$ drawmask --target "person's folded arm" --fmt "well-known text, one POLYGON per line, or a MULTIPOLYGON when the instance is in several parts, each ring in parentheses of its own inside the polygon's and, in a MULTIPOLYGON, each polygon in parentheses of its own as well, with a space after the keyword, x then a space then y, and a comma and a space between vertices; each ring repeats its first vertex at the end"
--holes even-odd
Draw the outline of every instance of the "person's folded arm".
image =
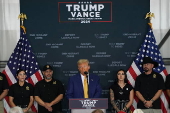
POLYGON ((26 110, 23 112, 26 112, 30 109, 33 104, 34 100, 33 96, 30 96, 30 101, 27 108, 23 110, 26 110))
POLYGON ((2 100, 8 93, 8 89, 7 89, 3 90, 3 91, 0 95, 0 100, 2 100))
POLYGON ((131 104, 132 105, 134 98, 134 92, 133 88, 130 92, 129 99, 129 101, 125 107, 126 108, 122 108, 126 111, 129 107, 130 109, 131 104))
POLYGON ((110 89, 110 100, 112 105, 114 109, 118 112, 120 111, 117 106, 114 100, 114 93, 112 89, 110 89))
POLYGON ((14 97, 10 96, 9 97, 9 103, 11 107, 15 107, 16 106, 13 101, 14 97))
POLYGON ((51 106, 58 103, 59 102, 63 99, 63 94, 58 95, 51 103, 50 101, 50 104, 51 106))
POLYGON ((38 96, 34 96, 35 100, 39 105, 44 106, 45 106, 45 102, 38 96))
POLYGON ((166 91, 168 96, 170 97, 170 89, 167 89, 166 91))

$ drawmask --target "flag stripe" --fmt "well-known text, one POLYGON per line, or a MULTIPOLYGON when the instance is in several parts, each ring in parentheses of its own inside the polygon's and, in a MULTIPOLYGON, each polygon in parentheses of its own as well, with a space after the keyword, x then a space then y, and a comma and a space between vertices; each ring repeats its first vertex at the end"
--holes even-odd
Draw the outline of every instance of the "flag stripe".
POLYGON ((43 77, 40 70, 35 73, 35 74, 38 80, 39 81, 43 79, 43 77))
POLYGON ((167 112, 168 110, 169 105, 168 102, 168 97, 165 96, 167 96, 166 93, 167 92, 163 92, 161 96, 161 99, 163 103, 162 103, 164 106, 164 108, 167 112))
POLYGON ((167 111, 162 100, 161 101, 161 109, 163 113, 167 113, 167 111))
POLYGON ((3 71, 7 78, 9 85, 11 85, 17 82, 16 81, 16 80, 14 76, 16 75, 13 75, 8 67, 9 66, 6 66, 4 71, 3 71))
POLYGON ((31 108, 33 110, 31 111, 37 112, 37 110, 34 104, 31 108))
POLYGON ((133 66, 130 66, 129 71, 132 76, 135 81, 137 76, 137 75, 132 67, 133 66))
POLYGON ((35 84, 39 81, 38 80, 35 74, 31 76, 31 77, 33 84, 35 84))
POLYGON ((5 111, 3 112, 8 112, 10 108, 8 101, 8 97, 7 96, 3 99, 3 103, 5 111))
POLYGON ((132 67, 135 73, 134 74, 136 75, 134 80, 136 80, 136 78, 140 73, 141 75, 141 73, 137 66, 135 62, 132 62, 131 68, 132 67))
POLYGON ((26 80, 26 81, 34 86, 35 85, 32 80, 31 77, 26 80))
POLYGON ((131 84, 134 88, 135 82, 132 76, 130 76, 130 71, 127 71, 127 78, 129 82, 129 84, 131 84))

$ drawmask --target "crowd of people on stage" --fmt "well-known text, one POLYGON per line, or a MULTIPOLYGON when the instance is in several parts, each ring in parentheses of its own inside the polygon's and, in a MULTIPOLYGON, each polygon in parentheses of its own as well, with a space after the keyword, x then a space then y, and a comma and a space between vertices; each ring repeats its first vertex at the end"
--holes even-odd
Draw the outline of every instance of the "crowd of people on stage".
MULTIPOLYGON (((0 73, 0 102, 2 103, 3 98, 8 95, 9 97, 9 104, 11 108, 9 113, 33 113, 31 107, 35 100, 38 104, 38 113, 62 113, 62 107, 61 102, 64 97, 68 98, 101 98, 102 90, 100 83, 100 78, 96 75, 89 73, 90 67, 88 59, 80 59, 77 63, 77 68, 78 66, 79 73, 69 78, 66 92, 62 83, 62 82, 58 80, 53 78, 53 67, 49 65, 45 65, 42 70, 42 75, 43 73, 44 79, 37 82, 35 86, 31 85, 32 84, 26 82, 25 80, 27 76, 25 70, 19 69, 16 74, 17 82, 9 87, 7 79, 4 74, 0 73)), ((143 63, 138 65, 143 65, 143 73, 142 73, 136 77, 135 84, 134 88, 128 82, 126 71, 122 69, 118 70, 115 76, 116 77, 113 84, 109 87, 110 93, 110 101, 112 108, 110 108, 112 113, 131 113, 130 107, 133 103, 134 98, 135 94, 139 100, 137 103, 137 108, 141 110, 141 112, 146 113, 161 113, 161 103, 160 96, 165 89, 167 94, 170 98, 170 75, 167 76, 165 82, 164 81, 162 75, 152 70, 158 66, 158 63, 153 60, 149 57, 143 57, 143 63)), ((92 111, 92 113, 103 113, 103 111, 99 109, 92 111)), ((0 109, 3 109, 3 104, 0 104, 0 109)))

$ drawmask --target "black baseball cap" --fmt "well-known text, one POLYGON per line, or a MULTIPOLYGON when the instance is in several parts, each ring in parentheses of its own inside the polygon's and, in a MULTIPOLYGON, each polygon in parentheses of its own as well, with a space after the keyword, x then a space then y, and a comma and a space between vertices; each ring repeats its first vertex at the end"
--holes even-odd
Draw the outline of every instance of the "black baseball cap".
POLYGON ((42 71, 46 71, 48 69, 53 70, 52 66, 51 66, 47 64, 46 66, 45 64, 42 71))

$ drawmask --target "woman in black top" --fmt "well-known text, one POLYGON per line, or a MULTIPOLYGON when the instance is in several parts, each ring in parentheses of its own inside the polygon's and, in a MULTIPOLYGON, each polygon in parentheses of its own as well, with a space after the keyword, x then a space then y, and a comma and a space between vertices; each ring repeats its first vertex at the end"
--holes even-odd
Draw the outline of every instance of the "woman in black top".
POLYGON ((126 72, 122 69, 120 69, 117 73, 117 75, 114 83, 110 88, 110 96, 111 102, 113 109, 112 113, 117 113, 122 112, 129 113, 129 107, 132 105, 134 97, 134 92, 133 87, 129 84, 128 83, 126 72))
POLYGON ((18 82, 10 86, 8 96, 9 94, 9 103, 11 107, 13 107, 18 106, 22 108, 24 113, 27 113, 30 109, 33 104, 34 99, 33 98, 33 87, 29 82, 28 84, 25 80, 26 76, 26 72, 25 71, 20 69, 19 71, 18 69, 16 76, 18 80, 18 82))

